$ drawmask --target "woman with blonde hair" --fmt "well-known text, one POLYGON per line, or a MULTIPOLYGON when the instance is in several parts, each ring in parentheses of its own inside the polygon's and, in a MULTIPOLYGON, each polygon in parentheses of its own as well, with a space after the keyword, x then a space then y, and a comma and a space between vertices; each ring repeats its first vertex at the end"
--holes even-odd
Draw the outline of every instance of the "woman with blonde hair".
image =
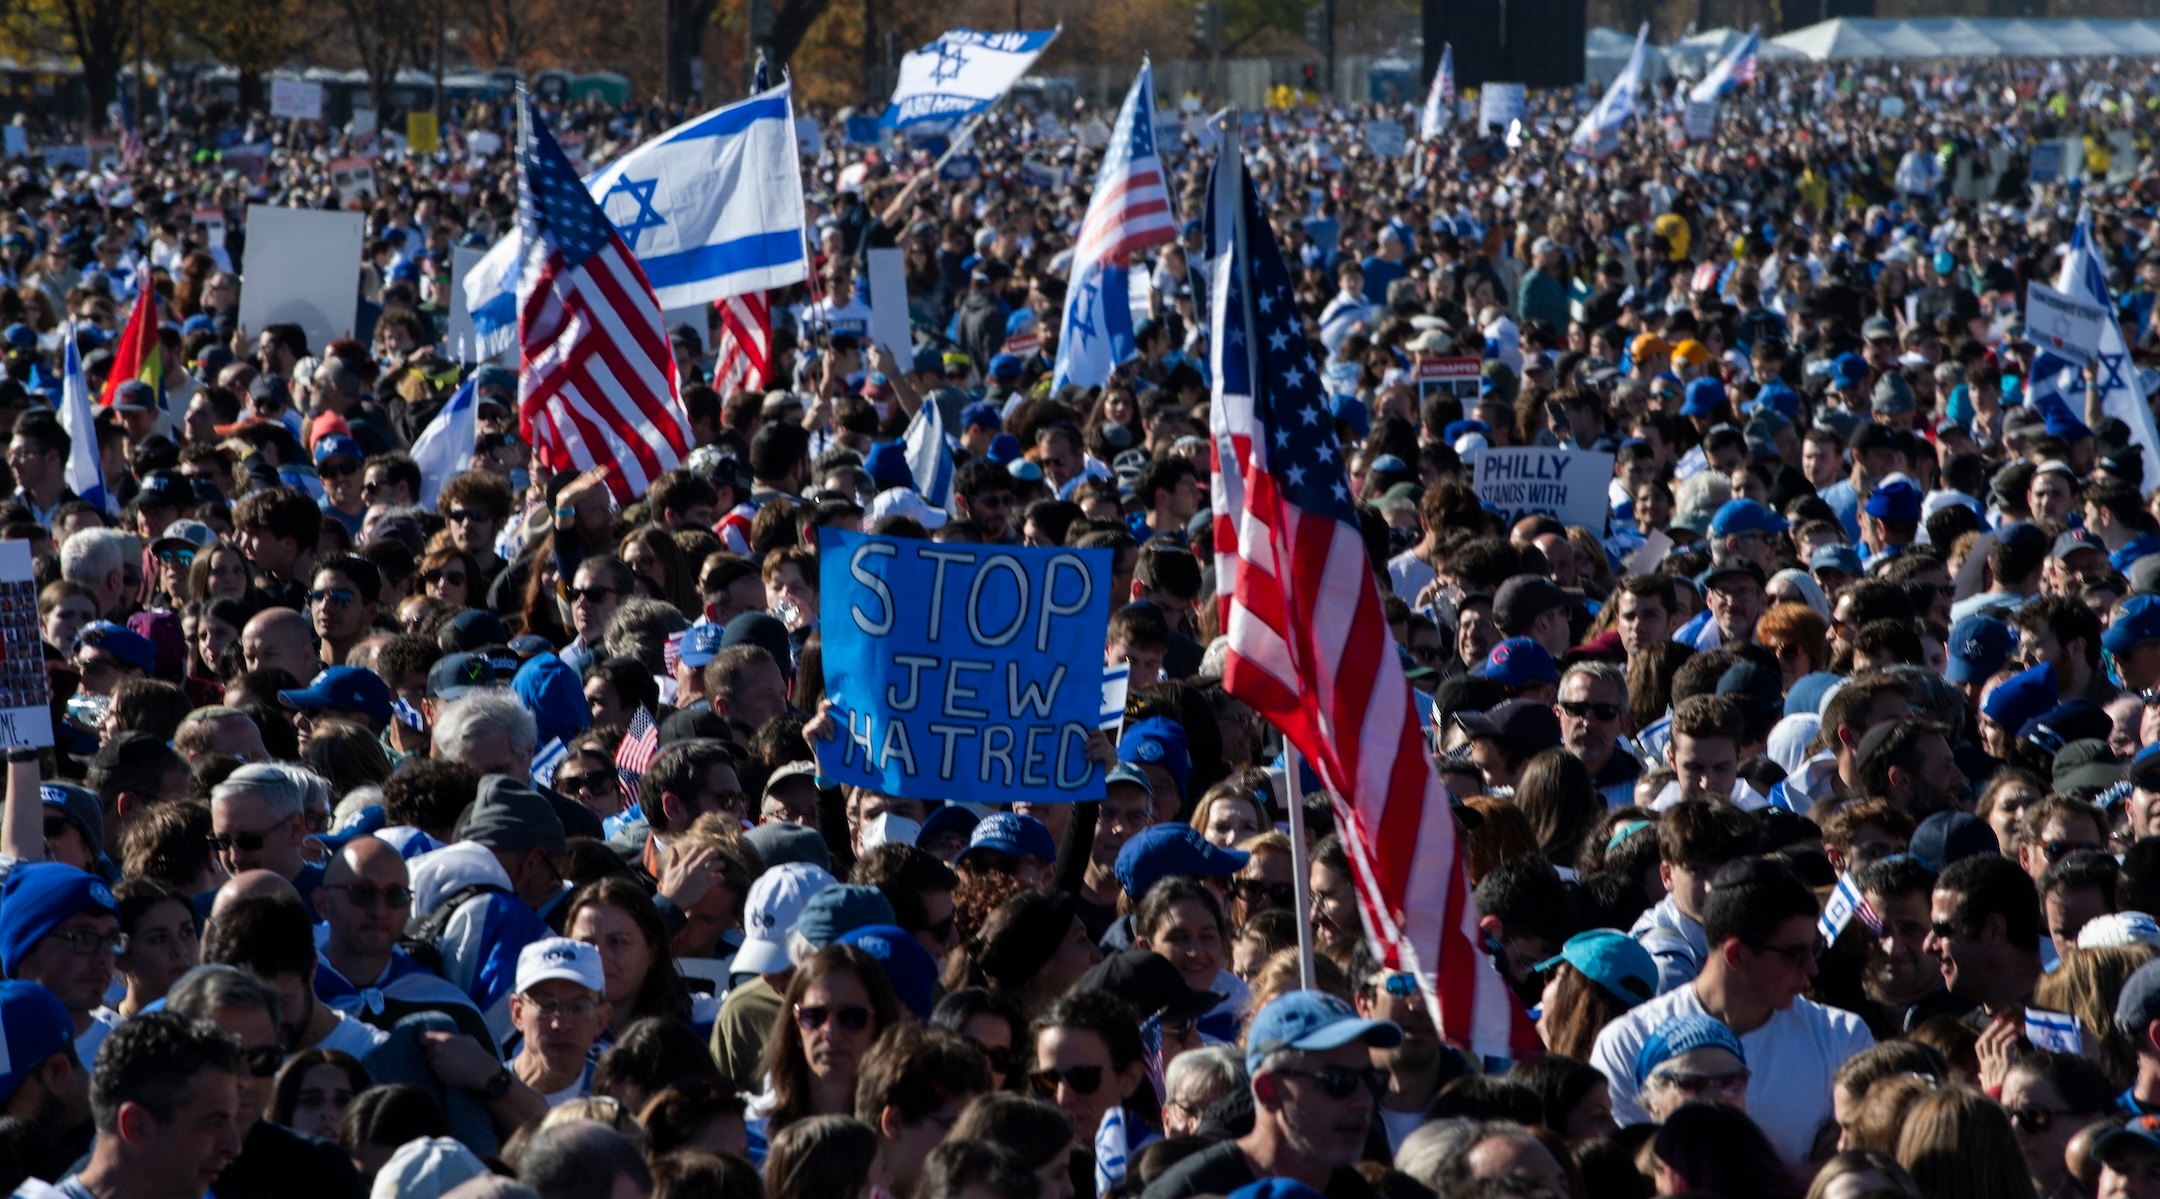
POLYGON ((1955 1084, 1921 1096, 1908 1112, 1897 1140, 1896 1158, 1930 1199, 2035 1199, 2035 1192, 2009 1119, 2001 1106, 1976 1089, 1955 1084))
POLYGON ((252 581, 247 557, 234 544, 221 540, 194 555, 188 567, 187 592, 185 599, 226 599, 245 601, 252 581))
POLYGON ((633 574, 633 583, 641 594, 670 603, 683 613, 686 619, 696 620, 704 615, 703 601, 696 589, 696 573, 672 535, 656 527, 643 526, 623 537, 617 552, 633 574))
POLYGON ((1234 782, 1224 781, 1210 787, 1194 807, 1188 823, 1210 843, 1225 848, 1232 848, 1270 829, 1264 809, 1256 797, 1246 788, 1234 782))
POLYGON ((2152 946, 2138 944, 2072 950, 2054 971, 2043 974, 2035 989, 2033 1004, 2041 1009, 2069 1013, 2078 1019, 2088 1045, 2096 1047, 2097 1054, 2089 1054, 2117 1087, 2129 1087, 2137 1072, 2137 1041, 2120 1029, 2114 1018, 2116 1000, 2130 976, 2156 955, 2152 946))

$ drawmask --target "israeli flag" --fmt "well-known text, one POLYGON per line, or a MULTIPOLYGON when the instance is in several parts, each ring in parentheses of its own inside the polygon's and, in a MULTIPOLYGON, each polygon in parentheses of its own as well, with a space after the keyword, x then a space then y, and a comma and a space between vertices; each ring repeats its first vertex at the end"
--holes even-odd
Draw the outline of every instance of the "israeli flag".
POLYGON ((514 227, 469 270, 463 284, 469 313, 474 324, 476 357, 483 360, 501 356, 518 346, 518 309, 516 289, 522 258, 522 238, 514 227))
POLYGON ((457 389, 412 445, 409 455, 422 472, 422 484, 418 498, 420 505, 431 512, 435 510, 441 489, 449 478, 470 468, 474 458, 477 433, 477 407, 475 384, 469 379, 457 389))
POLYGON ((640 147, 582 182, 636 255, 664 310, 694 307, 730 296, 780 287, 807 279, 803 186, 788 81, 776 87, 688 121, 640 147))
POLYGON ((1095 1180, 1099 1199, 1117 1191, 1126 1182, 1128 1166, 1128 1136, 1121 1104, 1114 1104, 1105 1112, 1094 1138, 1095 1180))
POLYGON ((1571 138, 1573 147, 1597 157, 1605 157, 1617 149, 1619 132, 1633 116, 1640 89, 1649 23, 1641 24, 1630 58, 1625 67, 1607 88, 1597 103, 1576 127, 1571 138))
POLYGON ((2025 1011, 2025 1035, 2035 1048, 2045 1051, 2076 1055, 2082 1053, 2082 1028, 2076 1017, 2070 1014, 2028 1007, 2025 1011))
POLYGON ((906 127, 929 122, 949 123, 993 106, 1020 80, 1057 35, 1058 30, 991 33, 956 28, 919 50, 902 57, 898 84, 879 123, 885 127, 906 127))
POLYGON ((560 737, 554 737, 536 750, 531 761, 531 777, 534 785, 544 787, 551 785, 553 776, 560 764, 567 759, 568 753, 566 746, 560 737))
POLYGON ((1078 266, 1068 291, 1054 374, 1056 388, 1073 382, 1085 386, 1099 386, 1109 379, 1117 366, 1138 356, 1129 301, 1129 270, 1094 259, 1078 266))
POLYGON ((80 498, 111 516, 119 515, 119 505, 105 487, 88 385, 80 359, 73 321, 66 326, 61 404, 57 415, 59 422, 72 439, 69 457, 64 468, 64 484, 80 498))
POLYGON ((918 490, 930 506, 947 512, 952 508, 956 471, 940 408, 927 397, 910 420, 904 436, 905 457, 918 490))
MULTIPOLYGON (((2126 423, 2142 456, 2146 479, 2160 478, 2160 433, 2133 364, 2118 320, 2110 319, 2102 323, 2099 353, 2092 367, 2101 413, 2126 423)), ((2089 220, 2082 212, 2055 289, 2099 306, 2112 314, 2118 311, 2108 292, 2104 264, 2092 247, 2089 220)), ((2073 371, 2062 389, 2083 397, 2083 378, 2073 371)), ((2071 406, 2076 414, 2090 413, 2090 402, 2071 406)))
POLYGON ((1851 920, 1863 901, 1852 874, 1848 872, 1842 876, 1826 902, 1818 923, 1818 931, 1825 943, 1834 942, 1851 920))
POLYGON ((1440 137, 1452 122, 1455 90, 1452 45, 1448 44, 1444 48, 1420 116, 1419 138, 1429 140, 1440 137))

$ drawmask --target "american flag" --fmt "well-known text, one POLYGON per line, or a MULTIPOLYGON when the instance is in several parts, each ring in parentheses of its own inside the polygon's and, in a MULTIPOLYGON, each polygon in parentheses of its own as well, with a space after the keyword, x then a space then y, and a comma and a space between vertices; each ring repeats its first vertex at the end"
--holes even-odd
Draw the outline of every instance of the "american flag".
MULTIPOLYGON (((715 302, 721 316, 722 330, 716 358, 713 386, 723 401, 734 392, 745 390, 763 391, 771 382, 771 329, 769 292, 762 290, 723 298, 715 302)), ((760 94, 771 88, 769 62, 761 52, 755 66, 751 94, 760 94)))
POLYGON ((1314 767, 1330 793, 1349 854, 1367 934, 1385 965, 1418 976, 1444 1040, 1479 1053, 1525 1059, 1542 1051, 1534 1026, 1482 950, 1467 878, 1465 850, 1450 813, 1449 797, 1425 751, 1416 709, 1391 641, 1346 471, 1286 265, 1232 138, 1227 140, 1210 178, 1207 224, 1213 275, 1211 337, 1216 385, 1211 415, 1217 492, 1217 550, 1222 553, 1224 525, 1236 529, 1227 560, 1217 558, 1228 603, 1226 687, 1272 722, 1314 767))
POLYGON ((658 748, 658 728, 649 709, 641 705, 633 717, 615 755, 618 775, 626 791, 634 800, 637 795, 639 780, 649 765, 658 748))
POLYGON ((1177 216, 1165 183, 1165 172, 1156 147, 1151 66, 1144 61, 1110 142, 1074 249, 1073 262, 1103 261, 1122 266, 1126 255, 1176 239, 1178 231, 1177 216), (1144 97, 1143 103, 1136 104, 1133 97, 1144 97))
POLYGON ((606 478, 619 503, 627 504, 645 493, 660 474, 679 465, 689 448, 689 426, 679 399, 675 359, 652 288, 628 246, 591 197, 540 118, 521 102, 518 186, 519 225, 524 254, 517 283, 521 353, 521 427, 542 462, 557 472, 579 472, 607 464, 606 478))

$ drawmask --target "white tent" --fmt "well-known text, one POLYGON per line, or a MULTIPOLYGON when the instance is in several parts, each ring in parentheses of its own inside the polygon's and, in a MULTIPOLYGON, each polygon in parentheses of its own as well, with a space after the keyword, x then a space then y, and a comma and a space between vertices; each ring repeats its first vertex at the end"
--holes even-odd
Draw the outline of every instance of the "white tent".
POLYGON ((1766 58, 1775 50, 1813 60, 2014 58, 2160 57, 2160 21, 2133 19, 2060 19, 1942 18, 1905 20, 1837 18, 1796 30, 1764 43, 1766 58))
MULTIPOLYGON (((1632 52, 1635 37, 1632 32, 1625 33, 1611 28, 1593 28, 1587 32, 1585 39, 1585 78, 1588 83, 1609 84, 1625 67, 1632 52)), ((1644 77, 1646 81, 1661 79, 1668 74, 1665 50, 1653 44, 1645 44, 1644 77)))

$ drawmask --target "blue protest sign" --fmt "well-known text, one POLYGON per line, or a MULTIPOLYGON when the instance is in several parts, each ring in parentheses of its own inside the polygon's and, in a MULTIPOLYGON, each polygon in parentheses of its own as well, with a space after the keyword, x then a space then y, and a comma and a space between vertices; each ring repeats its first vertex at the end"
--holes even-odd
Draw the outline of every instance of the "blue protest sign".
POLYGON ((1104 795, 1103 768, 1087 759, 1086 742, 1101 721, 1104 696, 1102 660, 1110 603, 1112 556, 1109 551, 937 543, 825 529, 820 532, 820 626, 827 693, 840 736, 821 764, 829 778, 903 798, 1051 803, 1098 799, 1104 795))

